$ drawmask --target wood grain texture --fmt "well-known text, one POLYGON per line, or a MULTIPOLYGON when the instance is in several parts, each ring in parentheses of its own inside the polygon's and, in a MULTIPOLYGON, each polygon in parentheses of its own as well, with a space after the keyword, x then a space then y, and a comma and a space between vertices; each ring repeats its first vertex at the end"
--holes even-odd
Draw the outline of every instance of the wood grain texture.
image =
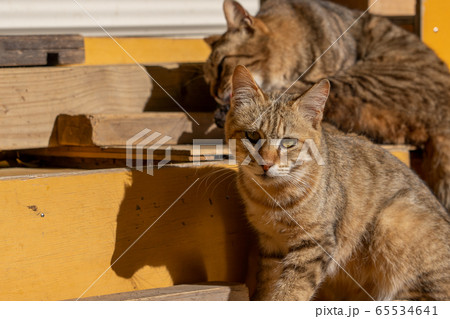
POLYGON ((180 285, 164 288, 160 288, 137 291, 85 298, 79 300, 86 301, 249 301, 249 295, 247 287, 243 284, 239 283, 205 283, 207 284, 184 285, 180 285))
POLYGON ((369 0, 367 5, 373 5, 370 11, 373 14, 388 16, 414 16, 416 7, 416 0, 403 0, 399 1, 387 0, 369 0))
POLYGON ((194 123, 192 119, 183 112, 147 112, 139 114, 100 114, 58 115, 56 122, 58 145, 93 146, 103 147, 107 146, 126 145, 126 142, 136 134, 145 129, 149 129, 153 132, 158 132, 163 135, 172 137, 172 139, 165 144, 192 144, 194 139, 204 138, 207 139, 224 139, 224 134, 223 129, 218 129, 214 123, 213 113, 189 113, 199 124, 194 123))
POLYGON ((28 36, 0 36, 0 66, 24 66, 55 65, 83 63, 85 55, 84 50, 84 38, 79 35, 32 35, 28 36))
POLYGON ((222 166, 208 167, 167 167, 155 172, 154 176, 124 169, 101 170, 67 173, 60 173, 29 177, 0 178, 0 201, 2 205, 0 231, 0 300, 58 300, 78 298, 106 270, 105 274, 82 296, 87 297, 176 285, 212 281, 243 282, 246 274, 249 232, 239 197, 235 188, 235 170, 222 166), (148 230, 122 257, 118 259, 130 245, 148 230), (200 177, 187 193, 175 200, 200 177))
POLYGON ((84 113, 109 113, 126 112, 131 113, 143 111, 150 95, 152 86, 149 77, 137 66, 130 66, 80 67, 48 67, 26 68, 8 68, 0 69, 0 150, 47 147, 50 143, 55 120, 57 115, 63 113, 73 114, 84 113))
MULTIPOLYGON (((116 167, 125 167, 127 155, 125 146, 100 147, 90 146, 60 146, 50 148, 23 150, 18 152, 20 158, 26 162, 32 162, 35 160, 41 160, 48 165, 50 162, 53 166, 60 167, 89 168, 76 161, 71 163, 71 159, 82 159, 83 161, 89 159, 102 160, 114 160, 110 161, 98 162, 98 168, 103 167, 107 168, 116 167), (74 163, 79 165, 70 165, 74 163)), ((147 165, 147 160, 152 161, 160 161, 166 158, 165 148, 171 147, 170 161, 191 163, 201 161, 221 161, 233 158, 232 153, 227 144, 219 145, 219 149, 214 145, 201 145, 196 149, 191 145, 164 145, 149 154, 145 151, 145 146, 142 153, 143 165, 147 165)), ((395 156, 406 165, 410 167, 411 163, 410 158, 410 152, 417 148, 407 145, 379 145, 395 156)), ((134 147, 131 153, 134 164, 136 159, 136 148, 134 147)))
MULTIPOLYGON (((170 147, 170 158, 171 162, 193 162, 194 160, 205 161, 222 160, 223 157, 228 158, 231 154, 227 145, 219 145, 217 150, 216 145, 200 145, 196 146, 190 145, 163 145, 149 153, 146 151, 150 144, 143 148, 141 156, 144 161, 151 160, 156 161, 160 161, 166 158, 166 149, 170 147)), ((35 156, 36 158, 43 157, 75 158, 92 159, 121 159, 125 160, 127 157, 127 150, 125 146, 103 147, 81 146, 63 146, 38 149, 23 150, 18 152, 20 156, 35 156)), ((136 161, 137 153, 135 145, 129 155, 136 161)))
POLYGON ((357 9, 363 11, 372 6, 370 9, 370 13, 379 15, 390 16, 410 16, 415 15, 415 10, 416 0, 351 0, 331 0, 331 1, 347 7, 353 9, 357 9))

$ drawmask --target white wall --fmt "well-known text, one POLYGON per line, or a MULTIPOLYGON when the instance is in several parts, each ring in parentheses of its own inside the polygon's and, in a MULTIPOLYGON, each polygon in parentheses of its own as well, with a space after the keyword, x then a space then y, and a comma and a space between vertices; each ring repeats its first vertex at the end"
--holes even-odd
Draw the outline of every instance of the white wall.
MULTIPOLYGON (((225 29, 225 21, 222 10, 223 0, 107 0, 0 0, 0 35, 19 34, 49 34, 78 33, 88 36, 104 36, 103 32, 93 20, 78 6, 76 2, 80 3, 107 31, 116 36, 123 35, 180 36, 203 36, 216 33, 222 33, 225 29)), ((246 7, 251 14, 255 14, 259 7, 259 0, 241 0, 240 3, 246 7)))

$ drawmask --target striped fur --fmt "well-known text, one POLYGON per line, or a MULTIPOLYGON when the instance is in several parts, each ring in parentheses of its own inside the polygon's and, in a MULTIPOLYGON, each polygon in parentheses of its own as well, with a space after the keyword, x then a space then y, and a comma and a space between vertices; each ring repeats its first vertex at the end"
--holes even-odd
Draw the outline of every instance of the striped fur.
POLYGON ((350 134, 345 134, 328 124, 322 124, 320 120, 330 88, 328 81, 322 81, 304 94, 287 94, 277 100, 280 95, 263 93, 244 66, 237 66, 232 80, 233 94, 225 128, 227 140, 236 139, 236 156, 240 164, 250 154, 242 141, 249 132, 269 141, 286 138, 297 139, 298 143, 287 150, 287 162, 282 162, 282 147, 267 142, 257 151, 270 168, 265 173, 265 168, 253 158, 249 164, 239 166, 238 188, 246 206, 247 218, 258 234, 260 246, 260 269, 255 300, 309 300, 313 299, 346 300, 368 300, 372 297, 377 300, 405 299, 410 300, 450 300, 450 217, 425 184, 410 170, 388 152, 364 138, 350 134), (296 161, 307 138, 313 140, 325 164, 311 160, 300 163, 296 161))
POLYGON ((290 92, 302 92, 320 79, 328 78, 332 87, 324 118, 344 131, 360 133, 379 143, 409 143, 425 149, 425 158, 422 176, 446 208, 450 209, 450 74, 445 64, 424 44, 414 35, 396 26, 384 18, 366 14, 338 41, 320 58, 323 53, 362 13, 322 0, 266 0, 257 16, 251 17, 236 1, 226 0, 224 6, 228 21, 234 21, 224 35, 211 37, 207 41, 212 47, 212 52, 205 66, 205 77, 211 88, 211 93, 226 111, 231 89, 231 75, 236 65, 241 64, 247 66, 260 86, 267 91, 283 91, 304 73, 303 77, 290 88, 290 92))

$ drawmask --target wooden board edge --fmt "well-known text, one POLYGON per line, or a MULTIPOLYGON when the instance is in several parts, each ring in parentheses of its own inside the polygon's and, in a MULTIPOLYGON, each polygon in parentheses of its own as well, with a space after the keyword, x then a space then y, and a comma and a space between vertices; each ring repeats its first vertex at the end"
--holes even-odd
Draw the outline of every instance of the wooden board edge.
POLYGON ((79 299, 81 301, 249 301, 249 296, 248 289, 243 283, 222 283, 212 282, 214 283, 209 283, 189 285, 178 285, 170 287, 118 293, 109 295, 97 296, 79 299))

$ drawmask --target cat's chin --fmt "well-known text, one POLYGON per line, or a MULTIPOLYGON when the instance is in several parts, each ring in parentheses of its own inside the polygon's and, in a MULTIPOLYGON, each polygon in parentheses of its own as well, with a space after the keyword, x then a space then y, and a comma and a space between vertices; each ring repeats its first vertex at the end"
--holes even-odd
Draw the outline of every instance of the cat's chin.
POLYGON ((259 183, 266 184, 278 184, 282 181, 280 178, 280 176, 276 175, 259 174, 251 174, 249 175, 259 183))

